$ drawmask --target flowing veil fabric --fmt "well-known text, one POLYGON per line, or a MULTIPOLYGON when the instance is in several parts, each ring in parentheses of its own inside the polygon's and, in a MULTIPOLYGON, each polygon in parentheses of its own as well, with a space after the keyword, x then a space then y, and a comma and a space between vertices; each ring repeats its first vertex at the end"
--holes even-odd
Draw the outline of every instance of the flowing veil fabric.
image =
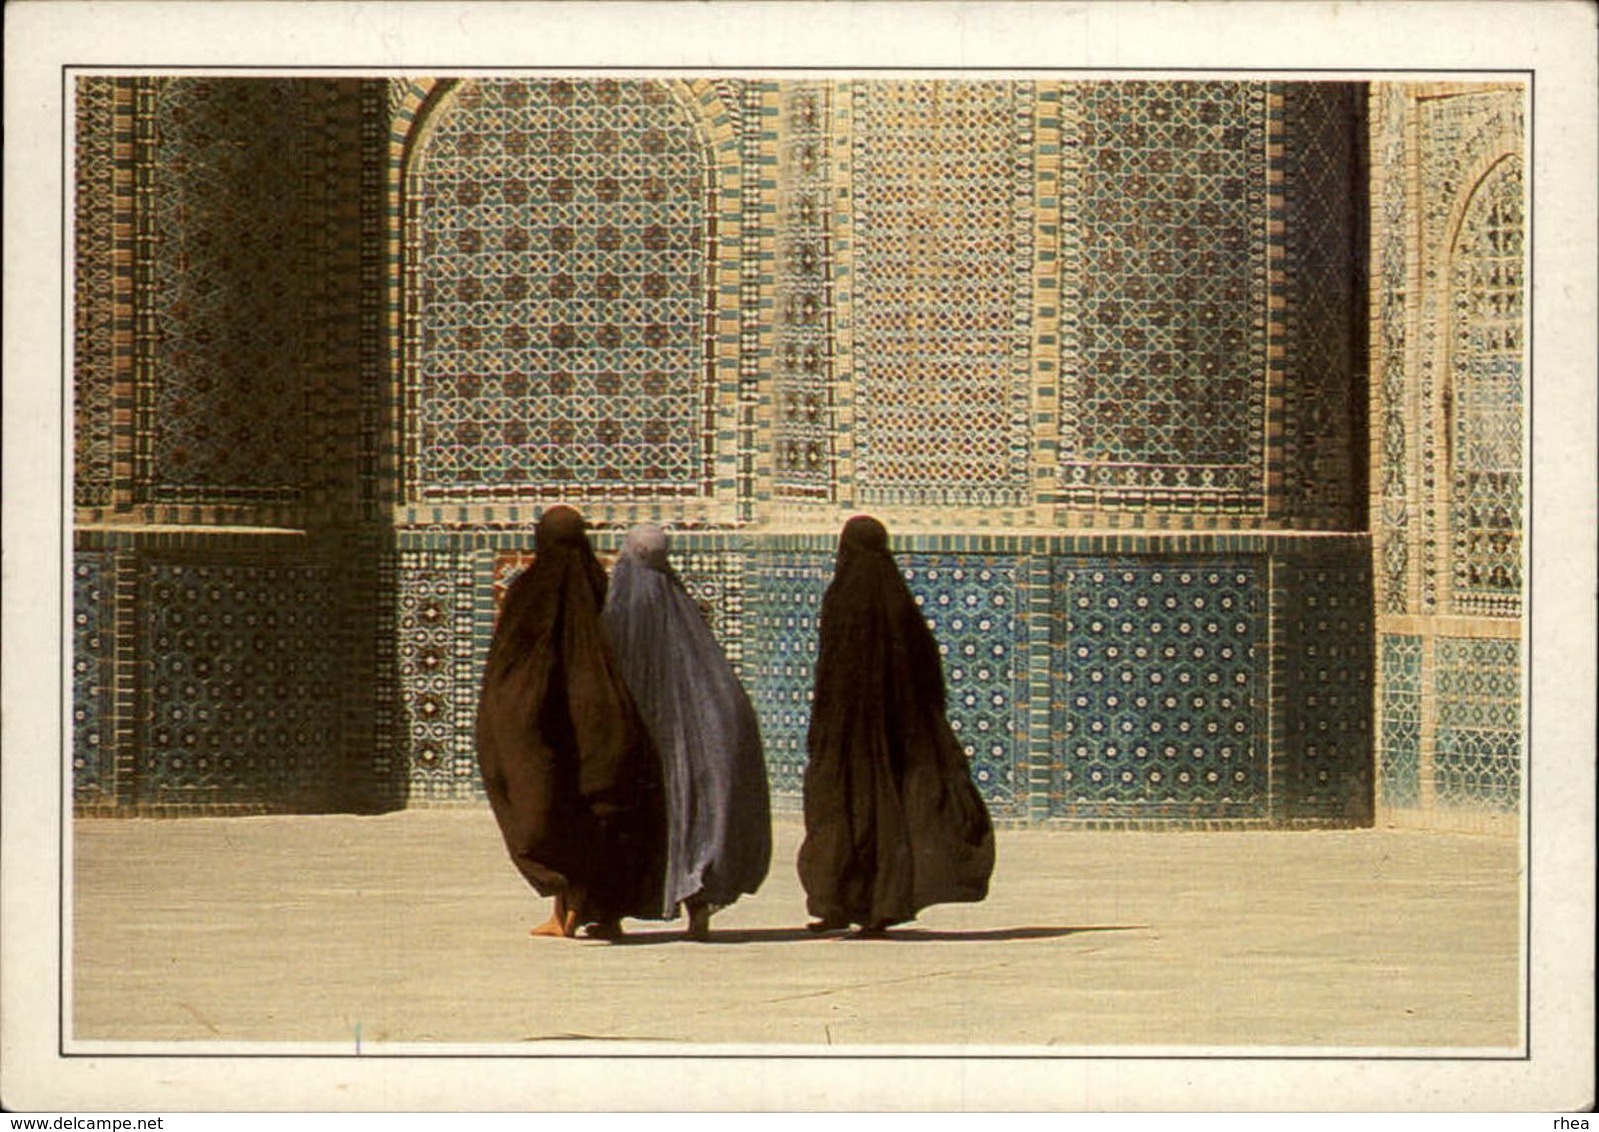
POLYGON ((621 671, 662 758, 668 814, 668 845, 663 905, 668 916, 689 897, 721 907, 757 890, 768 872, 771 850, 770 802, 759 725, 751 703, 700 610, 668 563, 666 535, 658 527, 642 526, 629 533, 613 572, 603 623, 621 671))
POLYGON ((560 895, 576 886, 585 890, 584 922, 600 922, 625 916, 658 918, 665 851, 665 816, 659 758, 604 637, 600 618, 607 578, 588 542, 581 517, 570 508, 555 507, 546 512, 536 530, 536 560, 510 585, 489 652, 476 721, 477 751, 486 791, 513 863, 541 896, 560 895))
POLYGON ((852 518, 841 536, 834 578, 823 598, 804 790, 805 836, 797 862, 810 913, 829 923, 880 927, 913 919, 921 908, 940 903, 984 900, 995 860, 991 818, 971 778, 968 762, 947 721, 943 672, 937 646, 887 546, 887 532, 874 518, 852 518))

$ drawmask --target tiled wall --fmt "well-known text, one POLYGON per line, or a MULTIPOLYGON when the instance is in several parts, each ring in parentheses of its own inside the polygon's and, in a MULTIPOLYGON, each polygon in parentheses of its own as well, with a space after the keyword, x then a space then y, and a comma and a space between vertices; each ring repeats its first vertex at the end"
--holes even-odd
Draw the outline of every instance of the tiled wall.
POLYGON ((1019 506, 1029 502, 1032 437, 1029 422, 1033 246, 1034 114, 1032 84, 922 81, 901 83, 859 82, 851 86, 851 214, 856 498, 861 505, 889 509, 904 505, 1019 506))
POLYGON ((1526 753, 1522 745, 1522 559, 1525 300, 1524 87, 1508 84, 1376 84, 1372 90, 1371 149, 1374 156, 1372 231, 1372 513, 1379 639, 1378 800, 1381 820, 1474 829, 1512 829, 1521 809, 1526 753))
POLYGON ((1493 811, 1515 811, 1521 799, 1520 672, 1518 641, 1440 638, 1436 641, 1437 723, 1434 760, 1436 797, 1440 807, 1478 806, 1493 811))
POLYGON ((116 777, 114 735, 114 655, 116 636, 114 591, 115 569, 111 554, 103 552, 80 552, 74 556, 72 575, 73 631, 71 640, 73 673, 72 752, 74 797, 85 803, 113 803, 116 777))
MULTIPOLYGON (((1318 538, 1313 546, 1287 536, 1232 538, 908 535, 896 539, 898 562, 944 653, 950 719, 995 818, 1014 822, 1360 824, 1370 819, 1370 574, 1364 537, 1318 538)), ((528 560, 525 536, 506 533, 485 540, 421 534, 400 544, 399 679, 413 804, 481 801, 469 735, 493 615, 496 589, 528 560), (425 540, 437 550, 404 549, 425 540)), ((705 604, 758 709, 776 804, 797 807, 803 771, 820 602, 832 570, 834 536, 679 532, 673 557, 690 590, 705 604)), ((595 535, 602 562, 613 558, 620 531, 595 535)))
POLYGON ((437 122, 417 184, 420 245, 415 267, 420 335, 414 380, 419 390, 410 435, 417 480, 426 494, 506 494, 546 491, 699 493, 709 477, 714 337, 707 340, 705 315, 714 303, 706 232, 718 206, 694 118, 664 83, 640 79, 591 83, 529 80, 462 84, 437 122))
POLYGON ((78 79, 79 158, 74 296, 77 431, 73 562, 73 798, 84 812, 188 813, 371 808, 404 796, 380 744, 396 728, 380 689, 382 622, 392 614, 392 578, 382 569, 393 532, 377 521, 378 439, 392 410, 382 406, 383 83, 340 78, 237 78, 148 76, 78 79))
MULTIPOLYGON (((476 802, 470 720, 499 583, 525 560, 532 521, 555 499, 581 506, 607 551, 642 518, 673 525, 679 564, 757 700, 779 799, 797 796, 819 605, 841 519, 868 508, 884 519, 945 652, 952 714, 995 815, 1015 821, 1361 823, 1372 810, 1477 796, 1514 806, 1515 648, 1496 644, 1492 686, 1468 684, 1449 639, 1508 642, 1516 624, 1520 288, 1513 270, 1520 126, 1506 95, 1260 81, 262 80, 139 77, 84 80, 79 89, 78 429, 74 782, 82 806, 170 806, 201 797, 268 808, 476 802), (194 685, 200 701, 243 695, 282 751, 263 756, 237 710, 195 734, 234 761, 197 767, 147 725, 184 685, 142 642, 227 608, 229 617, 279 615, 261 647, 292 658, 262 681, 194 685), (199 569, 223 569, 230 598, 156 601, 199 569), (1440 266, 1412 245, 1459 232, 1461 255, 1440 266), (280 619, 292 607, 329 620, 328 641, 280 619), (240 408, 270 402, 277 411, 257 430, 240 408), (325 742, 322 773, 302 774, 305 752, 325 742), (302 704, 274 706, 279 683, 302 704)), ((183 665, 243 666, 245 646, 220 640, 174 654, 183 665)))
POLYGON ((315 809, 324 795, 329 753, 342 747, 338 593, 330 566, 199 559, 146 559, 140 566, 137 597, 138 653, 146 664, 140 683, 137 797, 151 806, 209 807, 254 804, 263 793, 294 809, 315 809))
POLYGON ((1258 508, 1265 495, 1268 266, 1280 252, 1280 237, 1267 231, 1268 151, 1283 147, 1281 116, 1269 114, 1269 84, 1133 82, 1070 84, 1062 91, 1063 177, 1059 224, 1073 235, 1063 246, 1062 348, 1060 483, 1069 500, 1100 505, 1258 508))

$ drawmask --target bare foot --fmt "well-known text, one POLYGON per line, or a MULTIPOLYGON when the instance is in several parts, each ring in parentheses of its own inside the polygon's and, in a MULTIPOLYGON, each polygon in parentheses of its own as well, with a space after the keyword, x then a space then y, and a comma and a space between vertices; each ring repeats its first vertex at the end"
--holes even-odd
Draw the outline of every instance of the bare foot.
POLYGON ((709 939, 712 910, 710 906, 705 904, 696 904, 689 907, 689 921, 686 933, 686 938, 692 941, 703 942, 709 939))
POLYGON ((565 937, 569 934, 566 930, 562 918, 554 912, 547 921, 531 930, 530 935, 537 937, 565 937))
POLYGON ((578 909, 564 894, 556 897, 550 918, 546 922, 531 930, 530 935, 537 937, 551 937, 570 938, 575 936, 577 929, 578 909))

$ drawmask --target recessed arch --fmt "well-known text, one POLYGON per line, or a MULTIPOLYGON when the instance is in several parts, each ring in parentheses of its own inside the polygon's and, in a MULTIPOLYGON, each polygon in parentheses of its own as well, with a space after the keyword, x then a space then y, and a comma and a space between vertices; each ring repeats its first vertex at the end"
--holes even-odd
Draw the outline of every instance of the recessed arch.
POLYGON ((1444 543, 1451 605, 1456 612, 1513 615, 1519 612, 1523 573, 1521 561, 1524 364, 1524 192, 1522 162, 1516 154, 1502 152, 1483 162, 1468 191, 1463 192, 1452 228, 1446 261, 1447 305, 1442 433, 1445 473, 1438 479, 1450 537, 1444 543))
POLYGON ((737 128, 713 83, 648 79, 497 78, 411 83, 394 105, 395 136, 391 138, 391 192, 398 201, 390 315, 394 346, 399 503, 531 504, 558 499, 647 506, 667 517, 709 522, 732 517, 738 377, 739 268, 742 176, 737 128))

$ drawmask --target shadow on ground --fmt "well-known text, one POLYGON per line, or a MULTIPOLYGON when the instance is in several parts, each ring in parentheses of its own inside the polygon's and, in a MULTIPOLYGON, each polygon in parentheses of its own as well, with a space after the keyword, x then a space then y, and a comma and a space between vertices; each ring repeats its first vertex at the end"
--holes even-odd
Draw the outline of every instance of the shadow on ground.
MULTIPOLYGON (((812 941, 894 943, 930 942, 955 943, 1006 942, 1061 938, 1083 933, 1144 930, 1148 925, 1100 925, 1096 926, 1034 926, 965 930, 937 930, 913 928, 898 928, 870 937, 851 932, 816 933, 805 928, 780 928, 714 929, 705 943, 713 945, 812 941)), ((616 944, 637 946, 688 941, 685 931, 635 931, 612 942, 616 944)))

